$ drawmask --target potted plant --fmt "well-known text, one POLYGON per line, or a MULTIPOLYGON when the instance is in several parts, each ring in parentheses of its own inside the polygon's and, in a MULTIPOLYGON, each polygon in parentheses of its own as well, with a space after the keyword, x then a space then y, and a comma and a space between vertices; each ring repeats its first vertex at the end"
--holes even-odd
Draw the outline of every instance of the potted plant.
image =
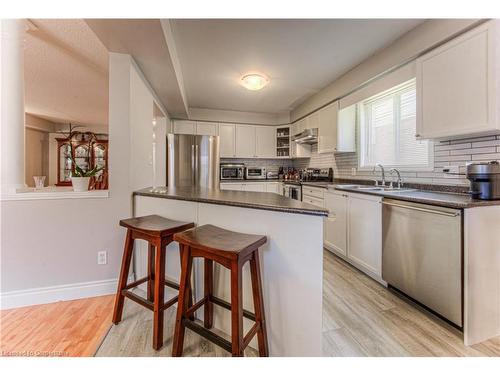
POLYGON ((73 161, 75 167, 74 172, 71 178, 74 192, 79 192, 88 191, 89 187, 90 178, 96 176, 97 173, 104 169, 104 167, 99 167, 97 166, 90 170, 85 171, 80 167, 73 161))

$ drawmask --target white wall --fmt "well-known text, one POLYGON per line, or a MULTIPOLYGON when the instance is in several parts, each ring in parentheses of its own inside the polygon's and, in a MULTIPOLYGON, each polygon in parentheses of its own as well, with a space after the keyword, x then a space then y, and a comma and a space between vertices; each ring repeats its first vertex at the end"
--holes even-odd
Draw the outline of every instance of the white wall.
POLYGON ((361 63, 297 107, 290 114, 291 120, 295 121, 334 99, 346 94, 361 84, 375 76, 401 63, 437 43, 466 28, 478 20, 458 19, 437 19, 433 20, 428 20, 402 36, 392 44, 361 63))
POLYGON ((122 252, 125 230, 118 225, 119 219, 131 216, 131 194, 134 189, 152 185, 152 171, 149 158, 152 138, 139 135, 148 133, 147 128, 152 126, 153 106, 153 95, 142 80, 142 74, 135 72, 136 67, 129 55, 110 53, 109 135, 110 147, 109 160, 110 198, 19 201, 1 201, 1 280, 2 308, 13 307, 8 303, 26 304, 115 292, 116 284, 122 252), (101 250, 108 250, 108 265, 97 265, 97 253, 101 250))

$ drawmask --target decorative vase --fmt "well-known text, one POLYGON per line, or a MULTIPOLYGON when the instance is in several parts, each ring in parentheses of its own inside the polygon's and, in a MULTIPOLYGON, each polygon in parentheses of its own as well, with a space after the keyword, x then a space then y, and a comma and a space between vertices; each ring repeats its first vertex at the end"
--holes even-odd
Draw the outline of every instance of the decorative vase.
POLYGON ((89 187, 89 185, 90 177, 71 177, 74 192, 81 192, 88 191, 89 187))

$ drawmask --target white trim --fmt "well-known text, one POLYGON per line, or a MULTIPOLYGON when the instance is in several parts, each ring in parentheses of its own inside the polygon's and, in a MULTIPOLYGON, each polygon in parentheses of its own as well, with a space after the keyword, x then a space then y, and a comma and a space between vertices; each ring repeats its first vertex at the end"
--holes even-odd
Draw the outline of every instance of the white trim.
MULTIPOLYGON (((0 310, 16 308, 26 306, 51 303, 55 302, 79 299, 107 295, 116 293, 117 283, 117 279, 103 280, 60 285, 48 287, 36 288, 0 293, 0 310)), ((133 274, 129 276, 128 283, 133 282, 134 278, 133 274)))
POLYGON ((12 201, 35 200, 67 199, 76 199, 99 198, 109 198, 109 190, 91 190, 84 192, 77 192, 70 190, 60 190, 56 189, 52 190, 43 190, 39 191, 32 189, 23 189, 23 191, 18 191, 17 193, 7 194, 3 194, 0 199, 2 201, 12 201))

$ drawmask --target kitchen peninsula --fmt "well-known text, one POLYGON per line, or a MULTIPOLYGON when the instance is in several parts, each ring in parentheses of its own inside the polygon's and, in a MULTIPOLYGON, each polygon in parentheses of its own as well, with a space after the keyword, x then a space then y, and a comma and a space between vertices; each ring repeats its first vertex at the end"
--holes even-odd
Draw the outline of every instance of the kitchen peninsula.
MULTIPOLYGON (((260 250, 265 311, 270 351, 271 356, 321 356, 323 253, 323 218, 328 215, 326 210, 312 205, 271 193, 224 191, 199 187, 170 187, 163 193, 154 193, 148 188, 134 192, 134 216, 157 214, 175 220, 194 222, 198 225, 211 224, 230 230, 247 233, 267 235, 268 241, 260 250)), ((218 265, 215 269, 215 294, 226 301, 230 300, 230 286, 229 271, 218 265)), ((178 254, 178 245, 174 242, 167 247, 167 278, 178 280, 180 268, 178 254)), ((248 263, 244 268, 243 304, 245 309, 253 311, 252 296, 248 263)), ((230 312, 215 308, 214 327, 230 334, 230 312)), ((203 297, 202 279, 203 273, 201 265, 195 262, 193 271, 196 300, 203 297)), ((138 264, 145 258, 142 253, 147 249, 139 247, 136 259, 136 278, 145 274, 146 264, 138 264)), ((251 326, 249 321, 244 321, 244 332, 251 326)), ((257 347, 253 341, 250 346, 257 347)))

